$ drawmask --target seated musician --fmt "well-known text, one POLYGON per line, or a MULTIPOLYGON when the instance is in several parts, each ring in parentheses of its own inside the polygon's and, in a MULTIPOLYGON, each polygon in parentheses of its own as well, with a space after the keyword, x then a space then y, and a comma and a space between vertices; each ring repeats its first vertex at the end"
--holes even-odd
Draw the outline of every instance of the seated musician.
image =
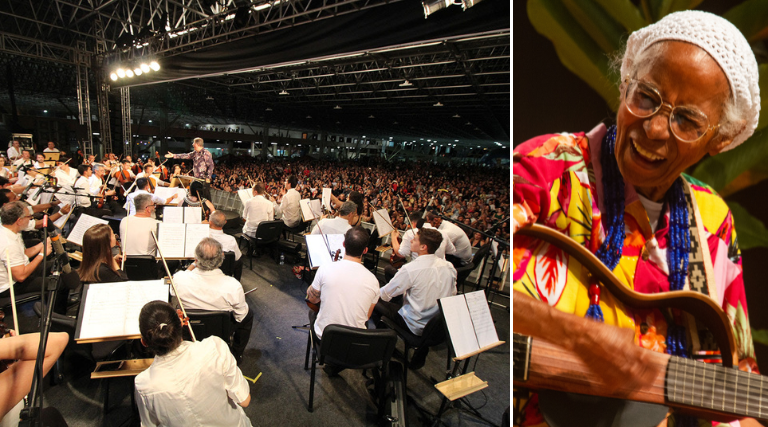
POLYGON ((221 243, 223 252, 233 252, 235 256, 234 276, 233 277, 239 281, 242 275, 243 257, 237 242, 234 236, 224 233, 223 229, 227 222, 226 215, 221 211, 216 210, 212 213, 209 219, 210 237, 221 243))
MULTIPOLYGON (((360 225, 360 221, 371 221, 371 216, 366 217, 363 215, 364 211, 365 203, 363 194, 357 191, 351 191, 348 196, 346 201, 354 202, 357 207, 357 211, 358 219, 356 223, 352 224, 352 226, 360 225)), ((340 200, 336 196, 331 193, 331 204, 334 209, 338 209, 345 202, 340 200)))
POLYGON ((7 167, 8 165, 7 159, 4 157, 0 157, 0 177, 4 178, 10 180, 8 181, 16 182, 17 178, 13 176, 13 172, 7 167))
POLYGON ((143 307, 139 316, 139 326, 142 344, 155 356, 152 365, 135 378, 135 395, 142 426, 219 426, 248 427, 252 425, 242 408, 247 407, 251 399, 249 385, 229 351, 225 342, 215 335, 198 342, 182 341, 182 325, 176 311, 170 304, 160 301, 151 301, 143 307))
POLYGON ((135 190, 127 195, 124 207, 128 213, 128 215, 133 215, 136 213, 135 200, 136 197, 143 194, 151 196, 151 199, 154 204, 170 204, 173 200, 177 198, 177 194, 165 199, 155 195, 150 191, 150 180, 144 176, 136 180, 136 190, 135 190))
POLYGON ((253 189, 253 193, 254 197, 247 202, 243 211, 243 217, 245 224, 242 231, 249 236, 255 237, 256 231, 259 224, 264 221, 273 221, 274 217, 275 203, 270 201, 265 198, 266 191, 263 183, 256 183, 253 189))
POLYGON ((12 140, 12 146, 8 148, 7 152, 8 160, 10 161, 9 165, 14 164, 18 159, 22 157, 22 149, 18 140, 12 140))
POLYGON ((128 279, 125 273, 120 267, 121 255, 112 255, 112 249, 118 247, 115 236, 110 226, 106 224, 98 224, 89 228, 83 235, 82 261, 78 270, 79 279, 83 283, 105 283, 127 281, 128 279))
POLYGON ((428 211, 425 219, 430 223, 430 225, 440 231, 450 239, 455 248, 455 253, 446 253, 451 256, 445 257, 457 267, 464 265, 472 261, 472 246, 467 235, 464 230, 458 226, 448 221, 444 221, 436 212, 428 211))
POLYGON ((299 203, 301 197, 296 188, 298 184, 298 179, 293 175, 289 175, 284 182, 284 188, 281 190, 279 200, 276 201, 279 205, 277 212, 281 217, 286 226, 290 228, 298 226, 302 221, 300 204, 299 203))
MULTIPOLYGON (((392 241, 391 239, 393 253, 399 257, 411 261, 415 260, 419 256, 418 252, 411 250, 411 242, 420 230, 424 228, 431 229, 435 229, 432 225, 424 220, 422 212, 418 211, 409 215, 409 222, 406 222, 406 230, 402 237, 402 242, 398 232, 392 233, 392 241)), ((446 259, 446 255, 450 255, 455 254, 456 248, 445 231, 439 230, 443 238, 438 249, 434 252, 435 256, 441 259, 446 259)), ((385 266, 385 278, 388 282, 397 272, 398 268, 390 264, 385 266)))
POLYGON ((53 175, 57 180, 58 186, 66 188, 65 192, 71 192, 71 187, 74 183, 77 177, 78 171, 74 168, 70 167, 68 162, 69 160, 67 157, 61 156, 57 162, 57 167, 53 174, 53 175))
POLYGON ((85 209, 85 213, 92 216, 100 217, 104 215, 112 214, 120 209, 119 205, 110 197, 115 195, 115 190, 108 190, 103 181, 105 170, 103 165, 96 163, 93 165, 81 165, 78 169, 81 175, 75 183, 74 187, 79 196, 77 198, 77 204, 85 209), (97 207, 101 199, 102 207, 97 207))
MULTIPOLYGON (((308 301, 314 304, 320 304, 319 312, 310 311, 310 321, 318 338, 321 339, 325 326, 332 324, 337 324, 359 328, 365 328, 379 298, 379 283, 375 276, 362 265, 362 257, 367 251, 370 236, 367 230, 359 226, 350 229, 346 232, 344 242, 345 254, 342 260, 323 265, 318 269, 312 284, 308 287, 306 292, 308 301)), ((330 375, 336 375, 340 371, 334 367, 327 367, 326 372, 330 375)))
POLYGON ((242 286, 238 280, 224 274, 219 268, 223 261, 223 253, 221 244, 211 237, 202 239, 195 249, 195 263, 191 265, 189 270, 177 272, 173 277, 181 301, 186 309, 198 309, 214 311, 227 311, 231 312, 236 322, 232 351, 239 365, 243 359, 243 354, 249 341, 253 322, 253 311, 249 309, 242 286))
POLYGON ((124 255, 150 255, 155 256, 157 251, 157 247, 153 238, 151 232, 157 232, 157 225, 159 221, 153 218, 156 205, 150 194, 139 194, 133 200, 135 208, 135 213, 122 219, 120 223, 120 236, 123 247, 123 251, 124 255))
POLYGON ((207 221, 208 217, 215 209, 213 203, 204 197, 204 187, 202 183, 198 181, 192 182, 182 203, 182 207, 202 207, 202 218, 203 222, 207 221))
MULTIPOLYGON (((592 252, 629 288, 648 294, 688 289, 714 299, 727 314, 736 338, 736 349, 742 370, 756 368, 739 252, 732 216, 726 203, 707 185, 682 173, 708 154, 714 155, 738 146, 752 135, 758 122, 760 103, 757 63, 747 40, 733 25, 722 18, 698 10, 674 13, 630 35, 621 62, 620 102, 614 126, 599 125, 587 133, 543 135, 516 146, 514 154, 513 233, 534 222, 558 230, 592 252)), ((719 352, 711 339, 699 339, 711 333, 678 309, 636 309, 620 303, 602 285, 589 283, 588 268, 548 243, 517 234, 513 238, 514 331, 561 345, 587 362, 609 390, 633 390, 657 377, 660 366, 648 363, 650 351, 662 352, 691 359, 707 352, 719 352), (584 317, 620 327, 601 327, 584 317)), ((686 425, 712 425, 674 412, 663 424, 686 425)), ((743 419, 729 425, 758 425, 754 419, 743 419)), ((525 413, 538 413, 536 398, 525 413)))
POLYGON ((59 151, 56 147, 54 142, 52 141, 48 141, 47 146, 43 151, 46 153, 58 153, 59 151))
MULTIPOLYGON (((410 331, 416 335, 421 336, 425 326, 434 316, 439 314, 438 299, 457 294, 456 286, 457 272, 451 263, 434 255, 445 238, 438 230, 422 227, 411 240, 410 250, 418 254, 417 259, 404 265, 380 291, 380 299, 375 308, 377 317, 385 316, 402 328, 410 331), (404 295, 401 305, 391 301, 395 297, 404 295)), ((428 346, 423 346, 414 353, 410 368, 417 369, 423 366, 429 350, 428 346)))
POLYGON ((47 169, 48 167, 45 162, 45 157, 43 153, 42 153, 37 152, 35 156, 35 163, 34 161, 33 166, 37 169, 47 169))
POLYGON ((339 215, 335 218, 326 218, 320 219, 316 225, 312 229, 311 234, 343 234, 359 222, 359 217, 357 213, 357 204, 350 201, 348 201, 343 203, 339 209, 339 215))
POLYGON ((148 160, 146 164, 143 167, 143 172, 137 174, 136 177, 137 178, 147 177, 150 181, 150 187, 152 193, 156 187, 161 186, 168 187, 169 183, 162 181, 158 177, 154 175, 154 166, 151 160, 148 160))
POLYGON ((13 166, 17 168, 17 169, 22 166, 33 166, 33 162, 31 158, 31 150, 27 149, 23 149, 21 152, 21 157, 19 157, 13 162, 13 166))
POLYGON ((136 176, 131 169, 132 164, 129 159, 124 159, 121 163, 121 167, 120 171, 116 175, 116 176, 120 185, 125 185, 133 181, 136 176))

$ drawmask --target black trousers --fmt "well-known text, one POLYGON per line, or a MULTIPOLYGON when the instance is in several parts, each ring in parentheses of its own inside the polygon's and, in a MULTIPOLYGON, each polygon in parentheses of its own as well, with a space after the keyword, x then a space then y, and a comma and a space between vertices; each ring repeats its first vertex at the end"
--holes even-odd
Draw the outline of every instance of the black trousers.
POLYGON ((249 311, 245 318, 240 322, 236 322, 232 350, 233 355, 237 358, 240 358, 243 354, 247 346, 250 337, 253 324, 253 311, 249 306, 249 311))
POLYGON ((390 301, 386 301, 380 300, 376 303, 372 317, 375 323, 378 325, 382 317, 386 317, 392 321, 398 326, 409 332, 410 329, 403 318, 398 312, 402 306, 402 298, 397 297, 390 301))

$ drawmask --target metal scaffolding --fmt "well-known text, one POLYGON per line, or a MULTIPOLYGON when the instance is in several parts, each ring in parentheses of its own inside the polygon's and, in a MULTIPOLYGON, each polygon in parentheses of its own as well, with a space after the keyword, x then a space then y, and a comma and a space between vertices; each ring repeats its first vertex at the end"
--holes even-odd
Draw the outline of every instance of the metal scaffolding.
POLYGON ((103 31, 99 22, 96 23, 95 30, 97 38, 96 47, 97 73, 97 101, 99 112, 99 120, 101 132, 101 139, 103 146, 104 153, 109 153, 113 152, 111 133, 111 125, 109 105, 109 96, 110 86, 107 78, 107 74, 103 67, 103 55, 106 51, 106 43, 103 39, 103 31))
POLYGON ((79 125, 86 125, 86 136, 82 141, 81 147, 85 156, 93 154, 92 128, 88 76, 89 78, 89 63, 90 57, 86 49, 86 45, 85 41, 78 41, 77 58, 77 89, 79 125))
POLYGON ((130 97, 130 88, 126 87, 120 88, 121 102, 122 132, 122 140, 123 156, 132 156, 132 145, 131 114, 130 110, 131 106, 130 97))

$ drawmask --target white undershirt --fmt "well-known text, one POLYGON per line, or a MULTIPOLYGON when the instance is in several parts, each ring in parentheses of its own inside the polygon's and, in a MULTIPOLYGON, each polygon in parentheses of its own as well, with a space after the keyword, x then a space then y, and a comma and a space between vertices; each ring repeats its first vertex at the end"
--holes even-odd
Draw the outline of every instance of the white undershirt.
POLYGON ((659 218, 663 207, 663 203, 654 202, 646 198, 638 193, 638 196, 641 202, 644 207, 649 219, 651 228, 653 233, 655 233, 659 218))

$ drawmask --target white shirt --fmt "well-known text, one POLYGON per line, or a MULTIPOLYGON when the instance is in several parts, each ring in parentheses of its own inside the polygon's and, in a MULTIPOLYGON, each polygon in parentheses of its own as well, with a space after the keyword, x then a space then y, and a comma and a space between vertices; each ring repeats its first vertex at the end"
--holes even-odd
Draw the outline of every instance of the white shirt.
POLYGON ((76 198, 77 205, 84 207, 90 207, 91 203, 91 199, 84 194, 90 194, 90 183, 86 177, 80 176, 75 182, 73 186, 74 192, 78 194, 76 198))
POLYGON ((4 226, 0 226, 0 253, 2 261, 0 275, 0 292, 4 292, 9 289, 8 268, 7 260, 5 254, 7 248, 11 267, 21 266, 25 266, 30 263, 29 258, 26 256, 24 243, 20 233, 16 233, 4 226))
POLYGON ((421 335, 426 324, 439 310, 437 299, 457 294, 456 286, 457 272, 451 263, 437 257, 433 254, 420 256, 415 260, 403 266, 391 280, 380 291, 382 300, 389 301, 396 296, 405 294, 402 307, 398 312, 414 334, 421 335))
POLYGON ((145 172, 141 172, 135 176, 136 179, 143 178, 141 177, 147 178, 152 180, 152 184, 155 188, 159 185, 165 184, 166 183, 153 175, 148 177, 145 172))
POLYGON ((57 179, 59 186, 70 186, 74 184, 76 178, 78 173, 76 169, 70 167, 68 172, 64 172, 62 168, 57 168, 53 175, 57 179))
POLYGON ((152 201, 156 204, 164 204, 166 200, 149 192, 145 190, 137 190, 127 195, 126 201, 123 207, 127 211, 129 216, 131 215, 135 215, 136 211, 134 199, 139 195, 144 194, 148 194, 152 196, 152 201))
POLYGON ((95 173, 88 178, 89 187, 90 186, 88 191, 93 195, 97 195, 100 191, 102 186, 103 186, 103 180, 95 175, 95 173))
POLYGON ((352 227, 347 220, 343 218, 338 217, 336 218, 329 218, 321 219, 318 224, 313 227, 311 234, 321 234, 321 229, 323 234, 329 235, 330 234, 344 234, 352 227))
POLYGON ((244 207, 243 216, 246 222, 243 228, 243 232, 251 236, 255 236, 256 231, 259 224, 264 221, 270 221, 274 220, 274 204, 261 195, 257 195, 249 200, 244 207))
POLYGON ((302 222, 301 211, 299 203, 301 196, 295 189, 290 188, 283 197, 278 211, 282 214, 282 219, 287 227, 294 227, 298 225, 302 222))
MULTIPOLYGON (((400 244, 400 249, 398 253, 401 257, 410 257, 411 260, 415 259, 419 256, 417 252, 410 252, 411 244, 418 231, 413 229, 411 229, 406 231, 402 237, 402 241, 400 244)), ((434 255, 444 260, 446 254, 453 254, 457 251, 455 247, 444 231, 438 230, 443 237, 443 239, 439 247, 436 251, 434 255)), ((430 224, 424 223, 423 228, 435 229, 430 224)))
MULTIPOLYGON (((233 312, 236 321, 241 322, 248 313, 249 309, 247 304, 242 286, 238 280, 226 275, 218 268, 207 272, 196 268, 190 271, 185 270, 175 273, 173 277, 181 301, 187 309, 196 309, 233 312)), ((170 294, 174 294, 173 289, 170 294)))
POLYGON ((10 159, 23 156, 22 155, 22 150, 20 146, 17 150, 16 148, 12 146, 13 147, 8 148, 7 152, 9 160, 10 159))
POLYGON ((129 216, 122 219, 120 223, 120 236, 123 247, 124 254, 129 255, 150 255, 155 256, 157 249, 155 242, 151 234, 152 230, 157 234, 157 225, 160 222, 152 218, 129 216), (130 225, 130 234, 125 233, 130 225))
POLYGON ((46 148, 45 147, 44 152, 59 152, 59 150, 55 148, 51 149, 52 148, 46 148))
POLYGON ((209 237, 214 239, 220 243, 222 247, 222 251, 227 252, 234 252, 236 261, 240 259, 241 255, 242 255, 236 240, 233 236, 227 234, 222 230, 216 230, 210 227, 209 232, 209 237))
POLYGON ((379 283, 375 276, 363 266, 355 261, 341 260, 341 261, 325 264, 318 269, 313 282, 311 286, 321 293, 320 297, 321 301, 320 309, 314 325, 315 332, 320 339, 325 326, 332 324, 339 324, 359 328, 364 328, 372 305, 378 301, 379 295, 379 283))
POLYGON ((135 394, 142 426, 178 426, 193 427, 197 426, 248 427, 253 426, 242 408, 237 404, 246 400, 250 393, 249 386, 224 341, 214 335, 201 341, 194 342, 183 341, 178 348, 163 356, 156 356, 151 366, 135 377, 135 394))
POLYGON ((449 237, 456 249, 454 255, 466 263, 472 260, 472 247, 468 237, 464 231, 459 227, 447 221, 443 220, 438 230, 443 232, 443 235, 449 237))

